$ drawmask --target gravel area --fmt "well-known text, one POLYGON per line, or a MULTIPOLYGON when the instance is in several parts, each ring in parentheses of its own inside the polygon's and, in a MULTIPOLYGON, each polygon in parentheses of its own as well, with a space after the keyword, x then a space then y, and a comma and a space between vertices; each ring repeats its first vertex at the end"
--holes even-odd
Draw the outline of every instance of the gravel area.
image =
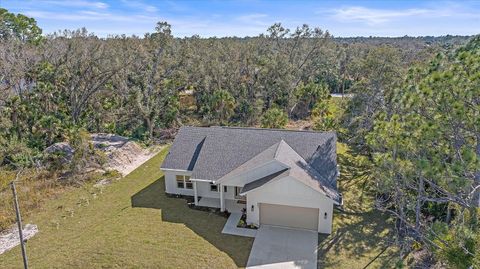
MULTIPOLYGON (((12 228, 8 230, 4 233, 0 234, 0 254, 2 254, 20 244, 20 242, 17 225, 15 224, 12 228)), ((27 240, 32 237, 38 232, 38 228, 36 225, 32 224, 26 224, 23 228, 23 234, 24 240, 27 240)))

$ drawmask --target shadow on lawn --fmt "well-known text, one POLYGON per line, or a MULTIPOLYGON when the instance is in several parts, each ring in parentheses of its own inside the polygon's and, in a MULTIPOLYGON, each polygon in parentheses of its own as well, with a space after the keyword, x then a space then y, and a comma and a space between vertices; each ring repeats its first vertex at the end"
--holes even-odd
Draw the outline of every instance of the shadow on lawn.
POLYGON ((183 224, 216 247, 218 249, 226 253, 232 258, 238 267, 245 267, 247 262, 253 239, 249 238, 221 234, 221 232, 227 219, 212 213, 192 209, 188 207, 185 200, 180 198, 170 198, 165 195, 164 177, 161 178, 152 183, 131 197, 132 207, 139 207, 146 208, 161 209, 162 219, 163 221, 183 224))
POLYGON ((389 230, 390 226, 386 220, 386 216, 377 211, 373 211, 362 213, 349 213, 337 211, 335 215, 336 223, 333 233, 329 235, 319 235, 318 256, 318 267, 329 267, 336 268, 343 265, 326 258, 327 253, 334 254, 336 257, 348 255, 345 259, 352 260, 360 260, 357 268, 364 268, 370 263, 374 262, 380 264, 380 268, 387 268, 392 267, 391 258, 393 257, 384 252, 389 248, 389 239, 390 234, 389 230))
POLYGON ((389 222, 389 217, 381 212, 374 209, 372 194, 370 189, 372 180, 371 175, 371 164, 366 157, 356 154, 348 148, 343 152, 338 152, 338 161, 341 171, 338 184, 341 192, 344 193, 344 211, 335 210, 334 216, 334 225, 332 234, 328 235, 319 235, 318 256, 318 264, 319 268, 327 267, 340 268, 344 266, 341 262, 347 260, 356 260, 355 268, 364 268, 374 262, 376 267, 385 268, 390 268, 394 266, 393 256, 395 252, 391 246, 391 230, 392 226, 389 222), (330 260, 326 255, 334 257, 330 260))

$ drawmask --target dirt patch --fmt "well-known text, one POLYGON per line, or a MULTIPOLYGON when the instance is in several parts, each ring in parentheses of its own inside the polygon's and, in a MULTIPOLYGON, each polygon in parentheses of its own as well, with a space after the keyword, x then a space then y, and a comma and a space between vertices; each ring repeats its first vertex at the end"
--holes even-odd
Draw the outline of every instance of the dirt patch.
POLYGON ((104 169, 111 170, 116 170, 124 176, 128 174, 152 157, 160 150, 156 147, 145 149, 135 142, 125 137, 109 134, 100 133, 91 135, 93 145, 98 149, 102 150, 107 155, 107 162, 104 169))
MULTIPOLYGON (((91 135, 91 142, 96 149, 104 152, 107 158, 103 168, 105 170, 116 170, 124 176, 128 174, 156 154, 162 147, 154 147, 146 149, 142 147, 137 143, 126 138, 118 135, 102 133, 96 133, 91 135)), ((60 153, 65 157, 61 160, 66 163, 70 161, 74 153, 74 151, 70 145, 66 142, 59 142, 47 148, 45 152, 52 153, 60 153)), ((98 170, 98 167, 94 167, 90 169, 98 170)))
MULTIPOLYGON (((17 225, 15 225, 15 226, 8 230, 4 233, 0 234, 0 254, 2 254, 20 244, 20 241, 18 231, 19 231, 17 225)), ((24 240, 27 240, 32 237, 38 232, 38 228, 36 225, 32 224, 28 224, 23 227, 23 234, 24 240)))

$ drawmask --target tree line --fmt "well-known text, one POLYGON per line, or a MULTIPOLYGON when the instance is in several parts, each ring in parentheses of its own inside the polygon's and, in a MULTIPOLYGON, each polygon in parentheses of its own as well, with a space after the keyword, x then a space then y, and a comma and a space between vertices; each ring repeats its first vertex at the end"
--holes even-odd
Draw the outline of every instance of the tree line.
POLYGON ((412 251, 427 249, 431 255, 417 265, 429 268, 433 261, 440 261, 449 268, 476 268, 480 266, 480 208, 480 37, 476 36, 462 47, 436 54, 431 60, 404 70, 398 69, 399 59, 385 51, 378 51, 388 62, 381 64, 374 59, 366 59, 366 68, 371 76, 352 86, 356 94, 349 104, 343 120, 346 138, 357 153, 368 156, 372 163, 370 183, 376 196, 376 208, 388 213, 394 217, 396 237, 394 243, 400 250, 400 262, 412 251))

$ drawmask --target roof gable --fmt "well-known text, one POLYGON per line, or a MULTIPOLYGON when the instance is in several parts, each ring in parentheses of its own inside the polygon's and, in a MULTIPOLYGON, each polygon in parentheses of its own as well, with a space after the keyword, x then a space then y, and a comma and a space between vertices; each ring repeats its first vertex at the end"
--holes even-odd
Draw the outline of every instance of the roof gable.
POLYGON ((272 161, 275 159, 275 155, 280 142, 277 142, 244 163, 239 166, 220 178, 217 182, 218 183, 224 182, 226 180, 240 175, 246 172, 254 169, 262 165, 272 161))
POLYGON ((340 197, 336 187, 331 184, 331 180, 320 173, 315 169, 308 163, 292 148, 284 141, 282 140, 277 150, 275 158, 277 160, 289 167, 289 175, 304 184, 311 188, 324 194, 328 197, 337 202, 340 202, 340 197))
POLYGON ((280 171, 275 172, 246 184, 243 190, 243 194, 271 183, 286 176, 289 176, 314 190, 323 194, 338 203, 340 202, 340 197, 335 187, 331 186, 329 181, 325 178, 317 171, 310 166, 299 154, 288 145, 285 141, 281 140, 276 146, 276 150, 274 155, 274 159, 288 167, 280 171))

